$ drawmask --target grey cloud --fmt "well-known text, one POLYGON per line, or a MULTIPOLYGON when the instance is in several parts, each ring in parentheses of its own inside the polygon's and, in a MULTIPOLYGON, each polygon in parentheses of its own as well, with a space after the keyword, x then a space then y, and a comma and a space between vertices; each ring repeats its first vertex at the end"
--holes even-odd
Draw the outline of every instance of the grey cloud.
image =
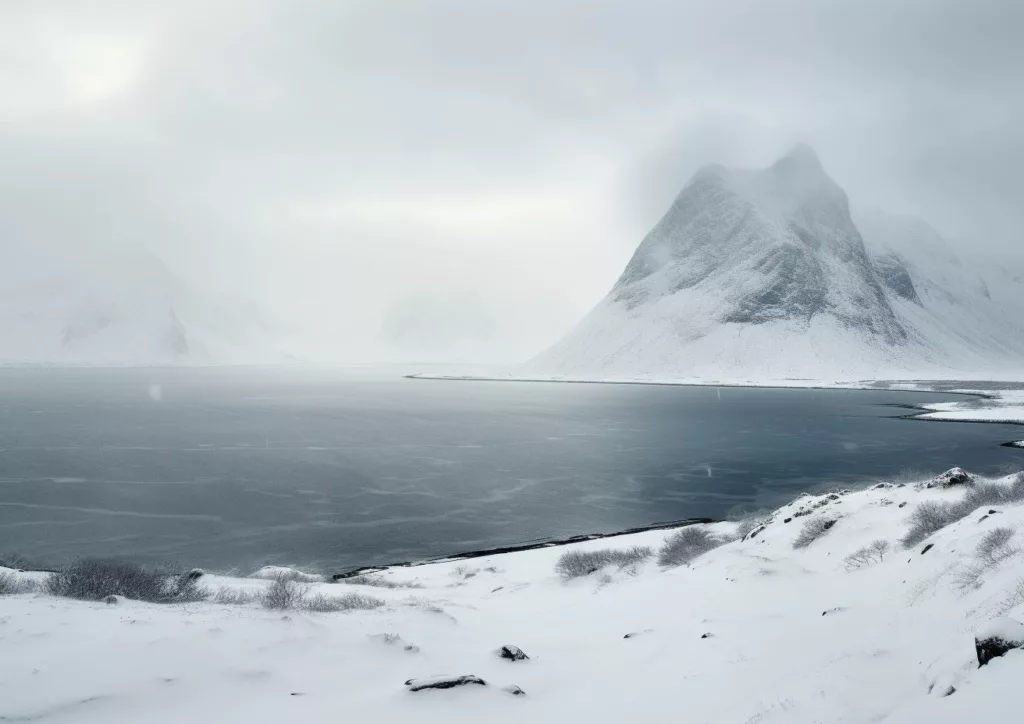
POLYGON ((1021 253, 1019 198, 1024 198, 1024 95, 1017 89, 1024 62, 1024 6, 1014 2, 927 0, 884 2, 689 2, 570 0, 543 3, 463 0, 380 2, 228 0, 217 2, 8 3, 0 11, 0 78, 5 88, 0 129, 0 250, 31 246, 88 255, 120 248, 147 249, 201 285, 245 294, 298 330, 341 341, 316 348, 325 355, 359 356, 392 310, 433 291, 446 300, 457 289, 486 307, 509 356, 527 356, 559 335, 607 289, 641 238, 695 168, 712 161, 741 166, 763 166, 797 140, 809 141, 854 201, 919 215, 973 252, 1021 253))

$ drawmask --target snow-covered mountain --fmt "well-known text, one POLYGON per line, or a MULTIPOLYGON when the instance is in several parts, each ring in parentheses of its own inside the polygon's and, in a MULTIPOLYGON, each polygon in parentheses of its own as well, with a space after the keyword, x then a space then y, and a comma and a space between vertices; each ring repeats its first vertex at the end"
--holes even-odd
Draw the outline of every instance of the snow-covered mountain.
POLYGON ((765 170, 730 170, 714 164, 697 172, 639 247, 610 293, 568 336, 526 366, 529 374, 602 378, 749 379, 886 377, 979 374, 1020 367, 1024 354, 1024 284, 1008 276, 1000 280, 998 297, 977 267, 957 258, 942 238, 922 221, 870 212, 852 215, 846 194, 826 173, 813 150, 802 144, 765 170))
POLYGON ((0 288, 0 363, 13 364, 131 365, 216 364, 275 361, 281 357, 268 341, 267 325, 258 312, 246 304, 212 299, 172 273, 153 257, 137 254, 94 256, 47 255, 40 250, 21 250, 12 255, 0 288))

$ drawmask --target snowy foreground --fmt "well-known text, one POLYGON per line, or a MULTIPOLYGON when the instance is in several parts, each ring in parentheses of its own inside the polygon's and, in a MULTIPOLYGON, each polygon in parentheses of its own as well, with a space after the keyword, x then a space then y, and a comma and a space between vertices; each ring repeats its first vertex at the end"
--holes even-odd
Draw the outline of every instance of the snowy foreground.
MULTIPOLYGON (((332 613, 266 610, 256 603, 160 605, 121 600, 109 605, 31 593, 0 596, 0 722, 255 722, 322 721, 515 722, 527 721, 643 722, 661 720, 747 724, 755 722, 1013 722, 1024 707, 1024 650, 1014 650, 979 669, 973 635, 985 625, 1011 631, 1024 614, 1024 505, 985 505, 907 549, 900 544, 912 512, 924 501, 960 501, 968 488, 886 484, 865 491, 800 498, 775 512, 763 530, 705 553, 687 565, 663 569, 654 558, 624 569, 613 565, 567 581, 555 574, 555 563, 565 552, 661 545, 673 531, 654 531, 568 546, 387 570, 370 578, 418 588, 310 582, 311 592, 337 597, 356 592, 383 600, 377 609, 332 613), (473 675, 488 683, 414 692, 404 682, 438 675, 473 675), (836 523, 804 549, 792 545, 803 529, 832 519, 836 523), (998 551, 978 552, 983 540, 999 527, 1017 531, 998 551), (856 568, 846 558, 880 539, 892 546, 882 557, 869 555, 856 568), (495 653, 505 644, 521 648, 530 659, 510 662, 495 653)), ((200 580, 211 590, 265 592, 270 580, 204 575, 200 580)), ((739 524, 718 523, 705 527, 715 535, 734 536, 739 524)), ((14 573, 20 580, 39 579, 42 573, 14 573)))

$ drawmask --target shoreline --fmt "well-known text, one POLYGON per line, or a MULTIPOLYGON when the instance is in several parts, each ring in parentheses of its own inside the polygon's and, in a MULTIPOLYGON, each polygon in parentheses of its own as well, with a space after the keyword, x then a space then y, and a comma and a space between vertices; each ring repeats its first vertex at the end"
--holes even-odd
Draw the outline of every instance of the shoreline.
POLYGON ((353 568, 339 574, 324 574, 330 580, 337 581, 396 568, 406 568, 473 559, 491 556, 565 546, 589 541, 607 539, 648 532, 681 528, 693 525, 704 525, 721 522, 711 518, 688 518, 681 520, 655 523, 607 533, 584 533, 562 538, 546 538, 518 544, 513 544, 486 549, 481 549, 421 559, 374 566, 365 566, 353 568))

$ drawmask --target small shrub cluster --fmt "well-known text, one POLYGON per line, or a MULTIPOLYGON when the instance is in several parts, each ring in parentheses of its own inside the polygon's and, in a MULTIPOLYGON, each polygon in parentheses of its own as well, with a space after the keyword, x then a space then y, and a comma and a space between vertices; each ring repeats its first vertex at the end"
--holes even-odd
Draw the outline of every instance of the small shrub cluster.
POLYGON ((605 549, 593 551, 580 551, 576 550, 568 551, 559 557, 555 565, 555 572, 564 579, 568 580, 589 575, 607 566, 614 565, 621 569, 641 564, 653 555, 652 549, 644 546, 635 546, 627 549, 605 549))
POLYGON ((13 574, 3 573, 0 576, 0 595, 13 595, 37 592, 40 587, 37 581, 22 579, 13 574))
POLYGON ((381 576, 374 576, 360 575, 347 578, 339 579, 335 583, 354 585, 360 585, 390 589, 420 589, 424 586, 419 583, 407 581, 396 581, 385 578, 381 576))
POLYGON ((350 593, 339 596, 330 596, 322 594, 309 595, 309 586, 298 582, 293 577, 281 576, 273 580, 266 590, 256 596, 263 607, 273 610, 302 610, 319 613, 360 610, 372 610, 385 605, 382 600, 356 593, 350 593))
POLYGON ((948 503, 933 501, 926 501, 918 505, 912 513, 909 519, 910 528, 901 540, 905 548, 913 547, 941 529, 966 517, 980 507, 1024 502, 1024 474, 1020 474, 1008 485, 989 483, 978 483, 968 489, 961 500, 948 503))
POLYGON ((665 540, 658 554, 658 564, 664 567, 675 567, 688 564, 700 556, 728 542, 726 538, 714 536, 705 529, 697 526, 688 526, 678 531, 665 540))
POLYGON ((247 605, 259 602, 261 601, 261 591, 254 591, 242 589, 234 589, 222 587, 214 593, 212 598, 213 602, 222 605, 247 605))
POLYGON ((1016 532, 1010 528, 1001 527, 989 531, 980 542, 976 550, 976 561, 964 567, 956 576, 956 584, 961 591, 966 591, 979 587, 985 574, 1007 559, 1019 554, 1021 550, 1010 543, 1016 532))
POLYGON ((977 548, 977 556, 984 562, 994 566, 1019 553, 1020 549, 1010 543, 1016 533, 1013 529, 1006 527, 1000 527, 994 529, 985 535, 977 548))
POLYGON ((884 560, 884 556, 890 551, 890 543, 882 538, 874 541, 869 545, 862 548, 849 555, 845 560, 847 570, 853 570, 869 566, 875 563, 880 563, 884 560))
POLYGON ((838 518, 816 517, 805 522, 801 530, 793 544, 793 549, 802 549, 808 547, 817 540, 825 535, 838 522, 838 518))
POLYGON ((996 610, 996 616, 1005 616, 1015 608, 1024 604, 1024 578, 1019 578, 1014 584, 996 610))
POLYGON ((53 595, 84 600, 100 601, 111 595, 153 603, 187 603, 205 600, 210 593, 198 583, 198 579, 188 574, 159 568, 149 568, 125 562, 86 558, 74 562, 51 574, 46 581, 46 591, 53 595))
POLYGON ((273 579, 269 586, 263 591, 260 597, 261 605, 266 608, 276 610, 288 610, 298 608, 304 601, 308 590, 307 586, 299 584, 294 577, 286 574, 273 579))
POLYGON ((320 594, 306 597, 303 602, 301 608, 308 611, 321 613, 362 610, 374 610, 384 605, 384 601, 373 597, 355 593, 348 593, 341 596, 331 596, 320 594))

